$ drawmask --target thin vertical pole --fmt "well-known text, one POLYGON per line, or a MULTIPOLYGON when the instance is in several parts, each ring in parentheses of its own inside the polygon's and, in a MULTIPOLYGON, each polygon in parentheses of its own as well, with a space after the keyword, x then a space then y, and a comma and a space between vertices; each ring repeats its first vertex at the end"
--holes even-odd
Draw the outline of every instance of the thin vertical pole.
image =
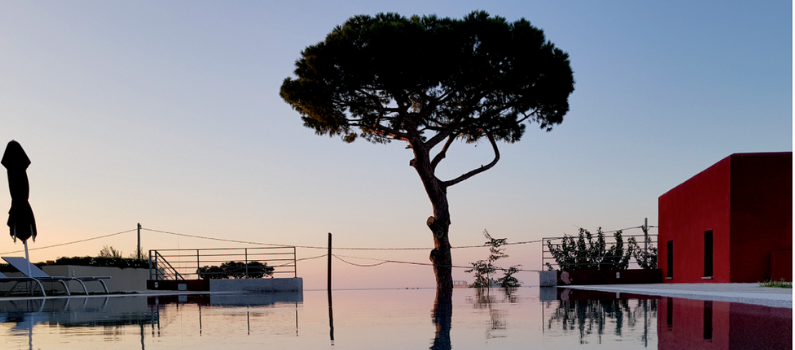
POLYGON ((200 268, 200 256, 199 249, 196 250, 197 264, 197 273, 199 272, 200 268))
POLYGON ((332 239, 332 234, 328 232, 328 283, 327 287, 329 310, 329 317, 330 335, 331 345, 334 346, 334 336, 333 315, 332 300, 331 277, 332 239))
POLYGON ((244 248, 245 254, 245 278, 247 278, 249 277, 248 268, 248 261, 247 252, 247 248, 244 248))
MULTIPOLYGON (((28 248, 27 241, 23 240, 24 247, 25 251, 25 256, 27 263, 27 277, 32 277, 31 269, 30 267, 31 263, 30 262, 28 248)), ((29 292, 32 297, 33 294, 33 286, 32 284, 29 280, 27 283, 27 287, 29 292)), ((42 292, 44 292, 43 289, 42 292)))
POLYGON ((141 239, 140 235, 141 231, 141 225, 139 222, 137 225, 137 257, 139 260, 142 259, 141 246, 141 239))
POLYGON ((332 277, 331 271, 332 263, 332 234, 328 232, 328 243, 327 266, 327 288, 329 299, 329 303, 331 307, 331 299, 332 277))
POLYGON ((645 218, 644 221, 644 250, 645 254, 644 256, 648 257, 648 218, 645 218))
POLYGON ((293 247, 294 263, 294 277, 297 278, 297 260, 296 251, 296 247, 293 247))
POLYGON ((25 239, 23 242, 25 251, 25 255, 27 262, 27 277, 32 277, 32 272, 31 272, 29 255, 27 242, 25 239))

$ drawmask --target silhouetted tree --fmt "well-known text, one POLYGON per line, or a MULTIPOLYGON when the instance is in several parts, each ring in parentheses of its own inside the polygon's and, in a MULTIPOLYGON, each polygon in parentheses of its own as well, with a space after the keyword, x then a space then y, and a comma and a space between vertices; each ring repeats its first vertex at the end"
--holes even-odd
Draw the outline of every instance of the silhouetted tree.
POLYGON ((573 90, 574 81, 568 55, 546 40, 542 31, 523 18, 510 24, 504 18, 473 11, 461 20, 428 16, 407 18, 393 13, 355 16, 332 30, 323 42, 306 47, 296 62, 295 78, 286 78, 281 88, 281 97, 300 113, 305 126, 322 135, 339 136, 347 143, 359 137, 374 143, 387 143, 393 140, 405 141, 415 154, 409 165, 416 169, 433 207, 433 215, 426 222, 433 235, 435 247, 430 254, 439 288, 452 288, 451 259, 448 231, 451 223, 447 197, 448 188, 493 167, 500 158, 497 141, 512 143, 520 140, 526 129, 524 122, 537 123, 547 131, 562 121, 569 108, 568 97, 573 90), (487 139, 494 152, 494 160, 452 179, 443 180, 436 177, 435 171, 456 138, 471 143, 487 139), (438 153, 431 155, 431 149, 441 146, 438 153))
POLYGON ((489 288, 494 284, 506 288, 513 288, 521 286, 521 282, 512 275, 520 271, 521 265, 515 265, 505 269, 493 264, 500 259, 509 257, 505 252, 505 248, 501 247, 507 243, 507 238, 496 239, 491 236, 487 230, 484 230, 484 237, 488 240, 483 244, 489 247, 489 257, 484 260, 480 260, 470 263, 472 268, 465 272, 470 273, 475 272, 475 279, 471 286, 473 288, 489 288), (490 277, 498 270, 502 270, 505 275, 495 281, 490 277))
POLYGON ((121 258, 122 254, 121 250, 116 249, 111 246, 105 245, 100 251, 98 255, 98 257, 112 258, 121 258))

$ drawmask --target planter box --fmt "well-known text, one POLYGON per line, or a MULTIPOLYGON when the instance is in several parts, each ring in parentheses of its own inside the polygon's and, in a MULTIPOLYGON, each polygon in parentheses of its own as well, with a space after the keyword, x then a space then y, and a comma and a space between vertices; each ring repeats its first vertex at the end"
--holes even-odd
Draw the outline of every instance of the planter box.
MULTIPOLYGON (((662 273, 661 269, 646 270, 646 269, 627 269, 623 270, 586 270, 568 271, 571 285, 587 285, 610 284, 640 284, 663 283, 662 273)), ((560 280, 561 271, 557 271, 558 281, 558 287, 567 285, 560 280)))
POLYGON ((198 291, 210 291, 210 285, 209 280, 146 280, 146 289, 153 290, 175 290, 198 291))
POLYGON ((552 287, 556 286, 559 279, 560 273, 559 271, 539 271, 539 287, 552 287))

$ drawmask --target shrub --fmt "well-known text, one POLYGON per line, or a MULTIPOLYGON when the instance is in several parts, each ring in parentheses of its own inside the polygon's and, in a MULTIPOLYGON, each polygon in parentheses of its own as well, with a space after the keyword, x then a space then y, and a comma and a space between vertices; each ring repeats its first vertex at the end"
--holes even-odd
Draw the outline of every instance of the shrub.
POLYGON ((229 261, 221 264, 221 266, 206 266, 199 268, 197 272, 200 278, 205 279, 226 279, 233 278, 237 279, 246 278, 262 278, 265 276, 272 276, 274 272, 274 267, 267 266, 267 263, 262 263, 255 261, 249 261, 247 268, 244 262, 229 261), (248 274, 245 273, 247 269, 248 274))
POLYGON ((63 257, 59 258, 55 261, 55 265, 65 265, 86 266, 107 267, 130 268, 149 268, 149 264, 147 259, 133 259, 117 257, 87 257, 63 257))
MULTIPOLYGON (((576 270, 603 270, 626 269, 635 249, 634 240, 631 239, 625 251, 621 230, 614 232, 615 243, 607 249, 603 231, 598 227, 596 238, 586 229, 580 228, 576 242, 573 236, 564 236, 561 244, 553 245, 551 241, 547 241, 548 248, 561 270, 571 271, 576 270)), ((553 270, 551 264, 546 263, 549 270, 553 270)))
POLYGON ((648 232, 648 228, 644 226, 642 229, 644 233, 645 249, 640 247, 634 238, 630 238, 630 245, 633 246, 633 254, 638 265, 643 269, 657 269, 658 263, 658 248, 654 246, 648 232))

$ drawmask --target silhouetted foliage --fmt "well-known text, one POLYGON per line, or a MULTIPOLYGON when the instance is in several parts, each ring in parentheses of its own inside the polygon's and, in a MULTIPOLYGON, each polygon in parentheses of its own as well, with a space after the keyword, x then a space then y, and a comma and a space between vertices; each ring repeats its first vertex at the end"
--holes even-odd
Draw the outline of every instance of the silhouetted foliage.
POLYGON ((98 257, 107 258, 122 258, 122 254, 121 250, 116 249, 111 246, 105 245, 100 251, 98 257))
POLYGON ((205 279, 226 279, 233 278, 237 279, 246 278, 263 278, 264 276, 268 276, 272 277, 275 268, 267 265, 268 264, 255 261, 249 261, 247 265, 243 262, 230 261, 221 264, 221 266, 206 266, 199 268, 197 272, 200 278, 205 279))
POLYGON ((148 260, 144 259, 136 259, 116 257, 60 257, 55 261, 55 265, 93 266, 100 267, 136 268, 149 268, 148 260))
POLYGON ((285 78, 279 95, 300 114, 305 126, 321 135, 338 136, 348 143, 360 138, 375 143, 386 143, 393 140, 406 141, 415 155, 409 164, 419 173, 435 213, 427 222, 435 241, 435 248, 431 253, 439 287, 452 288, 450 245, 448 235, 450 223, 447 188, 493 167, 500 158, 496 141, 518 142, 526 130, 525 122, 536 123, 546 131, 562 121, 569 108, 568 97, 575 88, 568 55, 546 40, 542 31, 523 18, 510 24, 503 18, 478 10, 459 20, 429 16, 407 18, 394 13, 354 16, 332 30, 322 42, 305 48, 296 62, 295 78, 285 78), (495 160, 452 179, 444 181, 436 177, 434 172, 455 139, 472 143, 486 139, 494 150, 495 160), (443 144, 436 156, 431 154, 431 149, 443 144))
MULTIPOLYGON (((139 249, 136 247, 133 252, 128 255, 128 258, 135 259, 137 259, 139 255, 139 249)), ((143 259, 148 259, 148 252, 145 248, 141 248, 140 251, 140 257, 143 259)))
MULTIPOLYGON (((621 230, 614 232, 615 243, 607 249, 603 231, 598 227, 596 238, 586 229, 580 228, 576 242, 573 236, 564 235, 561 244, 553 245, 551 241, 547 241, 548 248, 561 270, 565 271, 580 270, 603 270, 626 269, 632 256, 635 246, 632 239, 625 250, 621 230)), ((551 263, 546 263, 549 270, 553 270, 551 263)))
POLYGON ((576 330, 579 334, 581 344, 587 343, 586 338, 591 334, 604 335, 609 327, 614 327, 612 333, 617 336, 622 336, 624 326, 634 328, 639 319, 642 323, 644 317, 656 318, 657 312, 657 300, 637 300, 634 307, 630 307, 630 301, 625 299, 619 300, 560 300, 556 308, 547 321, 546 328, 551 330, 554 323, 565 332, 576 330), (649 315, 643 315, 646 311, 649 315))
POLYGON ((634 257, 639 266, 644 269, 657 269, 658 263, 658 248, 654 246, 648 232, 648 228, 644 226, 642 229, 644 233, 644 237, 645 243, 644 247, 641 247, 634 238, 635 237, 630 238, 630 244, 632 247, 634 257))
POLYGON ((485 260, 481 260, 471 263, 472 269, 466 270, 467 273, 475 272, 475 280, 471 285, 472 288, 490 288, 493 283, 500 287, 509 288, 519 287, 522 283, 512 275, 521 270, 521 265, 510 266, 507 270, 493 264, 497 260, 508 257, 504 252, 505 248, 500 247, 506 243, 507 238, 497 239, 491 237, 487 230, 484 230, 484 235, 487 239, 484 245, 489 246, 490 250, 489 257, 485 260), (504 271, 504 276, 495 281, 489 277, 499 270, 504 271))

